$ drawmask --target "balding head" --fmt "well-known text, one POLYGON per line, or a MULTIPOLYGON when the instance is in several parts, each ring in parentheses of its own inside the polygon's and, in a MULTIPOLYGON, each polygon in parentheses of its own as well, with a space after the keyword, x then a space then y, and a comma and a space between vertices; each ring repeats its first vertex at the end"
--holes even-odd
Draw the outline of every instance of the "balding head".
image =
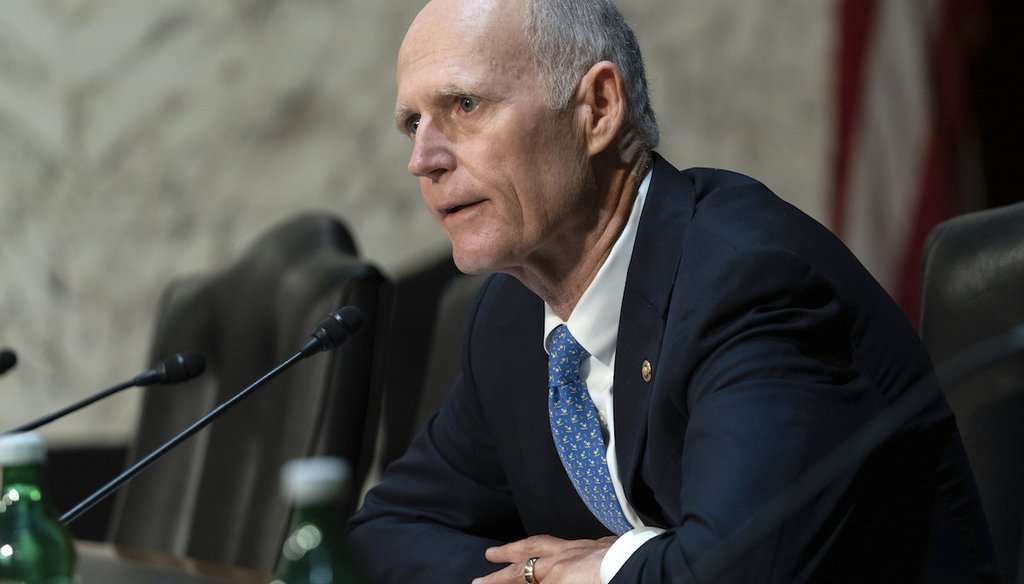
POLYGON ((529 0, 432 0, 416 17, 404 40, 398 56, 396 126, 413 141, 408 170, 419 178, 424 201, 452 243, 455 262, 465 272, 500 271, 514 275, 545 298, 553 294, 572 297, 606 253, 630 207, 644 158, 634 129, 629 125, 623 80, 614 63, 599 61, 574 74, 571 97, 554 105, 541 60, 533 56, 529 0))
POLYGON ((433 0, 426 5, 409 30, 422 27, 454 32, 455 41, 483 38, 490 45, 524 41, 517 55, 519 59, 532 61, 545 88, 549 106, 556 109, 567 106, 580 80, 590 67, 600 61, 610 61, 618 67, 622 75, 628 96, 628 119, 636 128, 636 134, 646 150, 653 149, 659 142, 659 130, 649 96, 644 64, 637 40, 623 16, 611 0, 433 0))
POLYGON ((419 13, 408 30, 399 53, 398 66, 399 76, 410 60, 418 59, 429 54, 450 53, 471 47, 482 56, 490 60, 493 66, 507 67, 511 64, 521 65, 527 46, 525 32, 526 9, 523 0, 431 0, 419 13), (499 57, 511 57, 508 64, 499 57))

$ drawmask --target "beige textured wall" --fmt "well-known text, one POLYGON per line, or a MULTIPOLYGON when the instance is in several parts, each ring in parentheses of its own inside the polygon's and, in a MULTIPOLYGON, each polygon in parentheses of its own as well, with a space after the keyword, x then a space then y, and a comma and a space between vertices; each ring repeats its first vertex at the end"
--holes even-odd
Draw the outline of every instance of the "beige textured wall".
MULTIPOLYGON (((0 8, 0 345, 17 349, 21 363, 0 381, 0 428, 6 428, 134 375, 145 366, 153 310, 162 287, 171 277, 219 266, 234 257, 266 227, 306 208, 328 208, 346 217, 365 255, 395 276, 445 248, 404 169, 409 147, 392 128, 394 59, 404 30, 422 3, 405 0, 145 0, 4 0, 0 8)), ((830 138, 829 67, 833 57, 832 2, 759 0, 624 0, 619 3, 635 27, 644 48, 664 138, 660 151, 679 167, 700 165, 733 168, 761 178, 787 199, 821 218, 830 138)), ((55 441, 118 442, 134 430, 136 396, 125 394, 55 425, 46 433, 55 441)))

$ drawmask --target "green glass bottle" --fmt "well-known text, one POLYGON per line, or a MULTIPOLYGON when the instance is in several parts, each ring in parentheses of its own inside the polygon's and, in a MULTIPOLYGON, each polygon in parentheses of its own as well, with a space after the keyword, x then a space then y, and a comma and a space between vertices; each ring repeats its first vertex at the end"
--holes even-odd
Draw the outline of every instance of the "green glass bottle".
POLYGON ((47 584, 73 584, 74 578, 75 552, 69 532, 59 521, 52 502, 47 496, 43 465, 46 455, 46 447, 42 437, 34 433, 0 434, 0 467, 2 471, 2 492, 0 496, 0 583, 47 584))
POLYGON ((341 503, 350 481, 351 470, 347 462, 339 458, 317 457, 289 461, 282 469, 282 489, 284 497, 292 507, 293 512, 289 534, 285 541, 273 584, 364 584, 369 581, 362 576, 345 545, 345 519, 341 503))

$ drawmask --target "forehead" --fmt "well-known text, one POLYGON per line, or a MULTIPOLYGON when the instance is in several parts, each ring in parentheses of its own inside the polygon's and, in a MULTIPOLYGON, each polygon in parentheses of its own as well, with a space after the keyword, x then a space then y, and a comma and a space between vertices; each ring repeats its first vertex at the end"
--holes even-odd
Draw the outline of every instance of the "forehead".
POLYGON ((514 0, 434 0, 427 5, 409 28, 399 53, 397 75, 400 103, 404 94, 435 88, 466 86, 470 90, 479 85, 489 85, 511 80, 518 82, 528 69, 527 44, 524 30, 525 10, 521 2, 514 0))
POLYGON ((407 44, 420 46, 424 42, 435 41, 438 45, 453 40, 475 41, 488 40, 504 43, 524 37, 527 9, 525 0, 432 0, 424 6, 408 29, 403 44, 403 52, 407 44))

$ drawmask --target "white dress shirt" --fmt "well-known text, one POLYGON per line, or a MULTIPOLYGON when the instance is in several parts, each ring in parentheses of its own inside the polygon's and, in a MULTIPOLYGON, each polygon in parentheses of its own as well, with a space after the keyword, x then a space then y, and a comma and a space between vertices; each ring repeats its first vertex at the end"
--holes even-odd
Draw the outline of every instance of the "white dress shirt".
POLYGON ((545 303, 544 338, 545 352, 551 334, 559 325, 566 324, 573 336, 590 355, 581 363, 581 375, 599 415, 605 436, 610 477, 625 517, 634 528, 619 538, 606 555, 601 566, 601 582, 607 584, 624 563, 640 546, 665 530, 645 526, 624 495, 616 457, 613 406, 613 379, 617 334, 626 278, 639 222, 652 174, 649 170, 640 185, 636 199, 625 227, 613 246, 609 255, 571 313, 568 322, 563 322, 545 303))

